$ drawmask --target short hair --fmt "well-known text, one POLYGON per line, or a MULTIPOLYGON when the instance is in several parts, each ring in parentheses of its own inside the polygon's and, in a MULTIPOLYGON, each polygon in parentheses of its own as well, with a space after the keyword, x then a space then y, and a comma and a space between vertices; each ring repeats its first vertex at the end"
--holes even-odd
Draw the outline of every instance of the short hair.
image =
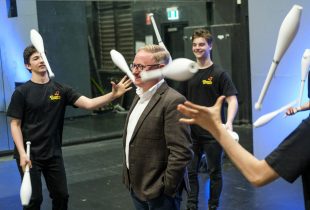
POLYGON ((138 53, 139 51, 143 51, 147 52, 152 53, 155 60, 158 63, 168 64, 170 59, 170 53, 164 48, 158 45, 152 44, 148 44, 150 45, 145 45, 145 46, 138 49, 138 53))
POLYGON ((23 53, 24 64, 28 64, 30 63, 30 59, 31 55, 32 55, 37 52, 38 52, 36 48, 32 45, 30 45, 26 47, 23 53))
POLYGON ((212 35, 207 29, 201 28, 200 29, 196 29, 193 33, 191 39, 192 37, 192 41, 196 38, 200 38, 200 37, 205 39, 209 45, 212 45, 213 39, 212 35))

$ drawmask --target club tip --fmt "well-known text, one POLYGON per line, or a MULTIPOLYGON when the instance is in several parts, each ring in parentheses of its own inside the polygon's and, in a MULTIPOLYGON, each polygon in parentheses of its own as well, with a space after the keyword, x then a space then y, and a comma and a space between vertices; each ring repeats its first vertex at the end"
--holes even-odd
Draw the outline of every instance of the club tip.
POLYGON ((198 72, 199 68, 197 63, 193 62, 190 64, 190 66, 189 71, 194 74, 198 72))
POLYGON ((254 108, 257 110, 261 110, 262 106, 262 104, 257 102, 257 104, 256 102, 254 108))
POLYGON ((254 129, 255 128, 257 128, 261 126, 259 123, 255 122, 253 124, 254 129))
POLYGON ((304 8, 301 6, 296 4, 292 6, 294 7, 292 8, 295 8, 299 10, 302 10, 304 8))

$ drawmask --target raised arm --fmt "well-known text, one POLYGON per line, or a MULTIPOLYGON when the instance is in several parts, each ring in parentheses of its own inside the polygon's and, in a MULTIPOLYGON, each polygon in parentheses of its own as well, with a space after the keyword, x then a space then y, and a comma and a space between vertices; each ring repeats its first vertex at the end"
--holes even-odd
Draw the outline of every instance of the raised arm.
POLYGON ((130 86, 132 82, 125 76, 122 79, 117 85, 113 82, 111 82, 112 86, 112 91, 109 93, 105 94, 105 95, 94 98, 89 98, 85 96, 81 96, 74 104, 76 106, 80 108, 82 108, 92 110, 100 108, 126 93, 128 91, 133 87, 130 87, 130 86))
POLYGON ((265 160, 259 160, 246 150, 230 136, 226 129, 221 125, 220 111, 223 101, 225 97, 221 95, 213 107, 206 107, 197 105, 187 101, 183 104, 178 105, 178 109, 181 113, 190 118, 181 118, 179 121, 188 124, 196 124, 209 131, 221 145, 225 151, 232 161, 246 178, 249 182, 255 186, 262 186, 274 180, 280 176, 267 164, 265 160))

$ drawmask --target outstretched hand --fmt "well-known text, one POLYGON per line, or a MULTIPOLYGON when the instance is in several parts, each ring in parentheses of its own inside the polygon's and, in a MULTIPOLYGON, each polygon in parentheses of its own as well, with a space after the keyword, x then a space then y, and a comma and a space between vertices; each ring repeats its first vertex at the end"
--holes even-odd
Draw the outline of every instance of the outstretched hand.
POLYGON ((210 107, 201 106, 187 101, 183 104, 179 104, 177 108, 177 110, 189 118, 182 118, 178 121, 188 124, 196 124, 212 133, 213 132, 222 125, 221 117, 220 112, 221 114, 221 109, 225 96, 220 96, 217 100, 214 106, 210 107))
POLYGON ((115 82, 111 81, 112 87, 112 93, 115 99, 116 98, 117 98, 121 96, 128 91, 132 89, 132 87, 130 87, 130 86, 132 82, 131 80, 126 77, 128 76, 124 76, 118 84, 115 84, 115 82))
POLYGON ((286 115, 288 116, 296 114, 299 110, 297 109, 299 108, 293 107, 289 107, 286 111, 286 115))

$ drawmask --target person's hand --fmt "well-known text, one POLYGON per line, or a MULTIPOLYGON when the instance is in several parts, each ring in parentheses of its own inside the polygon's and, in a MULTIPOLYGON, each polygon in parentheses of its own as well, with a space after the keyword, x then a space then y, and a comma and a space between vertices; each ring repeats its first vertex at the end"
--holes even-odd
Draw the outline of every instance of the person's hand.
POLYGON ((225 128, 230 131, 233 131, 233 127, 232 123, 228 122, 227 121, 225 125, 224 123, 225 128))
POLYGON ((286 112, 287 117, 288 116, 296 114, 299 110, 300 111, 301 110, 295 107, 289 107, 286 112))
POLYGON ((180 112, 190 118, 182 118, 178 121, 188 124, 196 124, 212 133, 213 132, 218 129, 218 128, 223 127, 220 114, 221 112, 221 107, 223 102, 225 98, 225 96, 220 96, 217 100, 214 106, 210 107, 208 107, 197 105, 188 101, 187 101, 183 104, 179 104, 177 108, 180 112))
POLYGON ((112 94, 114 98, 117 98, 121 96, 128 91, 132 89, 132 87, 130 87, 130 86, 132 82, 131 80, 126 77, 128 76, 124 76, 118 84, 116 84, 112 81, 111 80, 112 88, 112 94))
POLYGON ((29 164, 29 168, 33 167, 32 166, 32 163, 30 159, 28 157, 26 153, 25 154, 20 156, 20 165, 22 168, 23 172, 25 172, 26 165, 29 164))

